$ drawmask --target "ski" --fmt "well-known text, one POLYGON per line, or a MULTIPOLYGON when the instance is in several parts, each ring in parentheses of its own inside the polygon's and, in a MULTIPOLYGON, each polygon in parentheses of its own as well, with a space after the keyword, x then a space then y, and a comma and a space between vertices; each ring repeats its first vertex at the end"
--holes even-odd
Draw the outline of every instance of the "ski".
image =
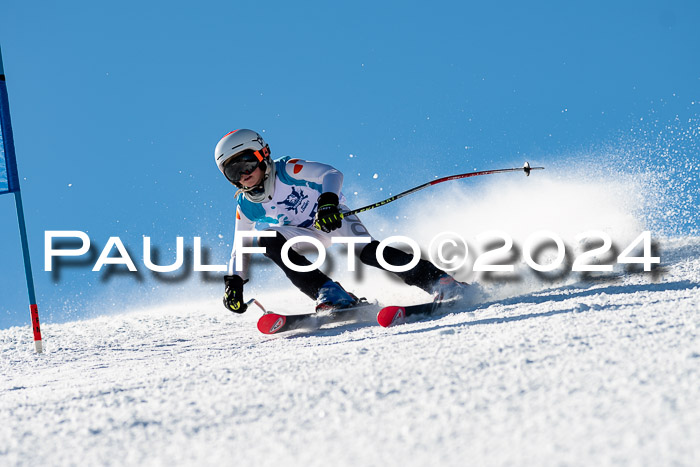
POLYGON ((387 327, 404 322, 408 316, 433 313, 439 306, 439 302, 427 302, 427 303, 405 306, 388 306, 381 309, 377 315, 377 323, 384 327, 387 327))
POLYGON ((386 327, 398 324, 402 324, 408 316, 423 315, 430 315, 436 312, 439 308, 456 304, 459 300, 436 301, 406 306, 388 306, 381 309, 377 315, 377 321, 381 326, 386 327))
POLYGON ((376 306, 374 303, 363 301, 352 307, 342 308, 336 309, 329 312, 318 313, 314 312, 294 315, 288 315, 272 312, 268 312, 262 315, 259 319, 257 325, 259 331, 264 334, 276 334, 297 329, 306 328, 315 329, 327 324, 354 319, 360 312, 365 311, 370 307, 376 306))
POLYGON ((302 314, 296 315, 286 315, 270 312, 262 315, 259 319, 257 325, 259 331, 264 334, 275 334, 281 332, 286 331, 300 327, 307 321, 311 321, 315 317, 315 313, 302 314))

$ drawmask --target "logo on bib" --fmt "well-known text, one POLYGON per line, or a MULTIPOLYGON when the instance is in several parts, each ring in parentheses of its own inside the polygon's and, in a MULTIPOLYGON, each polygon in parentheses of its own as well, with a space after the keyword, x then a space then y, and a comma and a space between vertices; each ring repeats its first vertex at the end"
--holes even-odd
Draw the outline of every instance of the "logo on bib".
POLYGON ((300 211, 304 211, 307 207, 309 203, 308 199, 308 195, 303 194, 305 193, 300 188, 298 192, 292 185, 292 193, 289 194, 286 199, 276 204, 285 206, 287 211, 293 211, 296 215, 300 211))

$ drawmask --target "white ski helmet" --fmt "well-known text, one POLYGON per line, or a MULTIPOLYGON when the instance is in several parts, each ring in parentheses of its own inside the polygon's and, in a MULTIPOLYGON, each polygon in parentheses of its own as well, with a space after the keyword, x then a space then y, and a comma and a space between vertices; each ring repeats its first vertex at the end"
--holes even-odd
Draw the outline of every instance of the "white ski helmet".
POLYGON ((269 165, 270 155, 270 151, 269 146, 257 132, 247 129, 239 129, 230 132, 221 139, 216 146, 215 151, 215 160, 220 171, 224 174, 224 164, 232 158, 249 150, 253 152, 261 161, 269 165))

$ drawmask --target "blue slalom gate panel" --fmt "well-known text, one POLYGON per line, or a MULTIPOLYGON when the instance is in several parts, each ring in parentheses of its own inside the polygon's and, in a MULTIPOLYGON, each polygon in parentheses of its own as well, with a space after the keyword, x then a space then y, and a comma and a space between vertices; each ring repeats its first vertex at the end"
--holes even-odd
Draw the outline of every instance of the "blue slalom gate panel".
POLYGON ((4 143, 2 135, 2 130, 0 125, 0 194, 4 193, 9 192, 9 188, 5 158, 4 143))
POLYGON ((9 105, 2 59, 0 55, 0 194, 19 191, 19 184, 12 137, 12 132, 9 111, 9 105))

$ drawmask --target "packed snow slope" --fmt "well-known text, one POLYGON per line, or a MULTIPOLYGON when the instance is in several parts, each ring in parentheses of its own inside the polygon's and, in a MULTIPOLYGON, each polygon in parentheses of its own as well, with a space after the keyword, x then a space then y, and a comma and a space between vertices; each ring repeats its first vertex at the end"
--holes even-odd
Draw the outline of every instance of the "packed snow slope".
MULTIPOLYGON (((47 352, 39 358, 31 353, 30 334, 20 327, 1 331, 0 465, 589 465, 593 464, 698 465, 700 461, 700 238, 662 241, 663 272, 620 275, 605 281, 582 282, 498 300, 386 329, 369 322, 348 323, 286 336, 263 336, 255 330, 256 313, 235 317, 222 312, 218 299, 46 327, 47 352)), ((274 309, 296 299, 292 291, 267 300, 274 309)))
MULTIPOLYGON (((47 349, 43 355, 32 354, 31 332, 23 327, 0 331, 0 465, 593 465, 700 465, 700 238, 692 235, 670 237, 653 230, 661 263, 651 273, 616 266, 612 273, 572 274, 568 262, 552 275, 537 275, 516 259, 517 273, 508 278, 477 276, 466 268, 455 273, 459 279, 480 282, 488 295, 482 302, 384 330, 370 319, 271 337, 256 332, 257 310, 238 316, 225 312, 218 296, 154 309, 128 309, 122 314, 42 327, 47 349)), ((406 234, 425 246, 436 232, 452 230, 473 242, 482 230, 506 231, 520 247, 535 230, 547 229, 559 235, 576 256, 576 234, 595 229, 609 234, 619 251, 650 225, 664 225, 663 213, 682 213, 645 202, 664 198, 640 177, 588 180, 539 174, 540 178, 503 179, 468 190, 453 185, 406 203, 397 217, 386 220, 368 215, 365 220, 375 237, 406 234)), ((390 305, 425 301, 425 293, 396 283, 383 273, 364 270, 358 277, 336 274, 350 290, 390 305)), ((307 311, 313 304, 272 274, 266 282, 245 289, 274 311, 307 311)), ((553 255, 545 248, 542 260, 553 255)))

